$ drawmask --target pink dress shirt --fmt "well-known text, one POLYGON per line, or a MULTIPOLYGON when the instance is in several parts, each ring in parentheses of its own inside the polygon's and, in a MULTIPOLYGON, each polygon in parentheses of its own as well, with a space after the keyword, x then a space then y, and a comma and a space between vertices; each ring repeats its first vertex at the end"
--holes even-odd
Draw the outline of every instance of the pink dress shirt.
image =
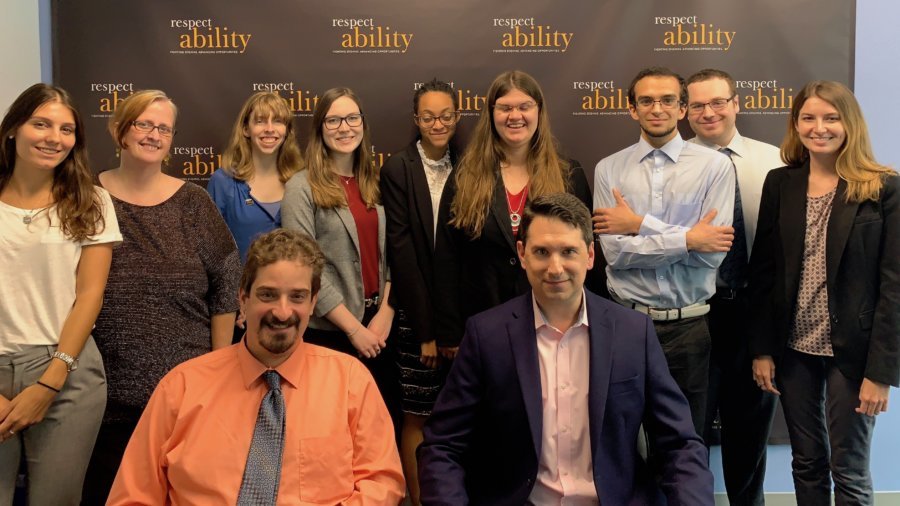
MULTIPOLYGON (((130 440, 107 504, 112 505, 234 505, 237 499, 260 403, 268 388, 261 376, 267 368, 253 357, 242 342, 182 363, 164 377, 154 392, 130 440)), ((392 423, 374 381, 365 367, 353 357, 302 342, 290 357, 276 369, 281 376, 286 412, 285 446, 277 500, 277 505, 396 505, 406 492, 392 423)))
POLYGON ((543 427, 541 449, 536 483, 529 498, 529 503, 537 506, 552 505, 581 506, 599 504, 593 477, 590 440, 588 404, 590 354, 589 329, 586 306, 583 295, 579 320, 563 334, 547 322, 534 297, 533 301, 541 383, 543 427))

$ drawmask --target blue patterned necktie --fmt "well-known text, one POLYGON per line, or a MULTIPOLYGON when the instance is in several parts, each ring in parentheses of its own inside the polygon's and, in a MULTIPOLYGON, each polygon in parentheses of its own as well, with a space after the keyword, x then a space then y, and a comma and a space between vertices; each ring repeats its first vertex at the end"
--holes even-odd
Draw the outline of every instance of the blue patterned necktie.
POLYGON ((284 400, 280 386, 280 376, 275 370, 267 370, 263 376, 270 389, 261 402, 238 498, 237 506, 275 505, 277 496, 283 456, 285 423, 285 413, 284 400))
POLYGON ((719 268, 719 274, 722 280, 732 289, 739 289, 743 287, 746 281, 748 261, 748 256, 741 196, 737 178, 736 167, 731 156, 733 152, 728 148, 723 148, 718 151, 732 159, 732 166, 735 176, 735 198, 733 219, 734 237, 732 246, 719 268))

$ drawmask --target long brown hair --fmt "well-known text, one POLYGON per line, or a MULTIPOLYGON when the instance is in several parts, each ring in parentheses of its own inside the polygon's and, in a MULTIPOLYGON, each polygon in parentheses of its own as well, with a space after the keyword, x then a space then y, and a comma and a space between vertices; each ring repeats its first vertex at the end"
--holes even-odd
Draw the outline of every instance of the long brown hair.
POLYGON ((59 102, 71 111, 75 124, 75 144, 64 160, 54 168, 51 191, 61 229, 66 236, 75 241, 83 241, 101 232, 105 227, 102 207, 103 203, 93 185, 93 175, 89 169, 84 126, 70 95, 64 89, 50 85, 39 83, 28 88, 14 101, 0 124, 0 192, 8 184, 13 174, 16 157, 15 132, 27 121, 40 106, 50 102, 59 102))
POLYGON ((451 208, 453 216, 449 223, 467 232, 471 237, 479 237, 483 229, 493 196, 501 162, 506 161, 503 144, 493 122, 493 109, 497 99, 516 89, 521 91, 534 99, 539 109, 537 130, 531 140, 527 161, 527 167, 529 175, 528 200, 539 196, 567 191, 567 176, 571 168, 568 162, 559 155, 558 144, 551 132, 549 115, 541 88, 533 77, 523 71, 507 71, 495 78, 488 91, 486 103, 467 148, 459 164, 455 177, 457 189, 451 208))
POLYGON ((271 118, 282 122, 286 128, 283 141, 278 150, 276 164, 280 180, 283 184, 295 173, 300 170, 301 160, 300 150, 296 137, 293 122, 293 116, 284 99, 274 92, 261 91, 251 95, 244 104, 233 126, 229 143, 223 154, 222 167, 229 171, 236 180, 247 181, 253 177, 252 148, 250 139, 244 132, 249 129, 251 120, 271 118))
POLYGON ((846 137, 835 162, 835 170, 840 178, 847 182, 845 197, 846 201, 859 203, 868 200, 877 200, 883 185, 883 178, 895 174, 893 170, 875 162, 867 127, 861 109, 852 92, 843 84, 833 81, 811 81, 802 88, 794 98, 786 134, 781 146, 781 157, 786 164, 794 166, 803 165, 809 158, 809 153, 802 143, 796 127, 802 107, 809 98, 816 97, 832 105, 838 112, 846 137))
MULTIPOLYGON (((355 102, 363 115, 363 107, 357 95, 349 88, 341 87, 327 90, 318 101, 313 114, 312 125, 306 149, 306 168, 309 172, 308 177, 314 202, 318 207, 329 208, 348 206, 347 199, 338 177, 331 169, 330 150, 324 142, 323 131, 325 118, 333 103, 341 97, 347 97, 355 102)), ((379 176, 374 164, 368 121, 363 116, 363 139, 354 152, 353 172, 357 179, 362 199, 371 210, 380 202, 379 176)))

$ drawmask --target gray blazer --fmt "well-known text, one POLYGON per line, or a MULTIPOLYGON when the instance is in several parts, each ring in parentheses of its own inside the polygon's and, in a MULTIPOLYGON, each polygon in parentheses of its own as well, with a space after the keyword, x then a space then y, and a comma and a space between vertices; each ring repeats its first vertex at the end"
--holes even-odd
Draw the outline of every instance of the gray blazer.
MULTIPOLYGON (((322 274, 321 285, 314 313, 310 321, 310 327, 325 330, 340 330, 323 316, 342 303, 357 319, 362 320, 364 312, 364 302, 359 243, 355 221, 348 207, 326 209, 317 207, 313 199, 307 170, 302 170, 294 175, 286 184, 281 211, 282 227, 302 231, 315 239, 325 255, 326 261, 322 274)), ((385 284, 390 279, 385 252, 385 216, 383 208, 379 203, 376 207, 378 218, 379 276, 379 293, 384 294, 385 284)))

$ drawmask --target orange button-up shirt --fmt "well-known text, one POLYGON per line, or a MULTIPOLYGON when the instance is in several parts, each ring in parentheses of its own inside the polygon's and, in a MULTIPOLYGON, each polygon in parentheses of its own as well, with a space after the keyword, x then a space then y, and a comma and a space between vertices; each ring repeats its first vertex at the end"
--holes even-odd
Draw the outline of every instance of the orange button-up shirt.
MULTIPOLYGON (((152 396, 130 440, 107 505, 202 505, 236 504, 260 404, 268 389, 262 375, 267 368, 253 357, 242 342, 183 363, 165 376, 152 396)), ((359 361, 346 355, 302 342, 289 359, 276 368, 282 378, 282 389, 285 401, 285 444, 277 505, 335 504, 358 505, 396 505, 404 495, 405 487, 391 420, 371 375, 359 361)))

